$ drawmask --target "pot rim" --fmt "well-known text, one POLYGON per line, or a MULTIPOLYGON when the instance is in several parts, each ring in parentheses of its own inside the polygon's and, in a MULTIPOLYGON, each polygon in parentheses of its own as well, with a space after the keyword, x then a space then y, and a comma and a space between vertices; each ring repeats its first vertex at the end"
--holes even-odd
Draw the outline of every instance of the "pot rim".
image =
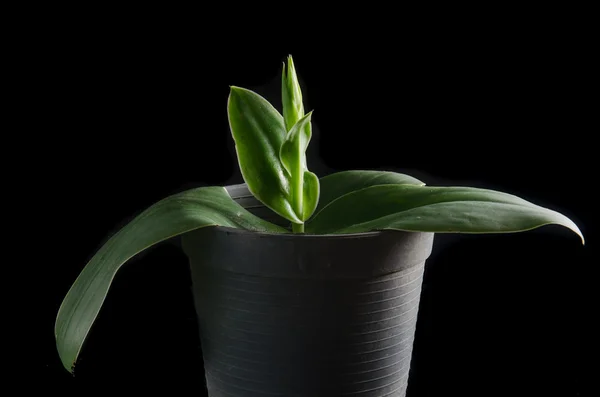
POLYGON ((307 239, 336 239, 359 238, 365 238, 379 236, 386 234, 390 234, 394 233, 399 234, 416 234, 423 233, 428 234, 433 232, 406 231, 393 229, 385 229, 354 233, 343 233, 337 234, 331 233, 325 234, 303 233, 294 233, 290 231, 287 233, 282 233, 258 231, 244 229, 226 226, 215 226, 211 229, 216 229, 227 233, 228 234, 234 234, 260 236, 282 238, 307 239))
POLYGON ((214 270, 262 277, 278 278, 327 279, 353 279, 377 277, 405 270, 425 262, 431 253, 434 233, 416 232, 406 232, 393 230, 373 231, 352 234, 308 235, 289 233, 284 234, 257 232, 223 226, 203 234, 194 234, 184 235, 182 239, 182 248, 191 261, 192 266, 208 267, 214 270))

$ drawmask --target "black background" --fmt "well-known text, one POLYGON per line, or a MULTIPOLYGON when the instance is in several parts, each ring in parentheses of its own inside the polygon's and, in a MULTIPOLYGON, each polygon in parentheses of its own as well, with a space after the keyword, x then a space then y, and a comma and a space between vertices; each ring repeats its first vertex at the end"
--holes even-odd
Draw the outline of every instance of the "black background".
POLYGON ((135 214, 167 195, 195 186, 224 185, 242 182, 225 113, 229 84, 254 89, 280 109, 280 72, 285 56, 292 53, 301 81, 307 110, 313 109, 314 136, 309 151, 309 168, 321 176, 346 169, 391 170, 411 174, 432 185, 467 185, 502 190, 562 212, 578 223, 587 239, 585 247, 566 229, 550 226, 524 233, 501 235, 438 235, 427 267, 408 393, 410 397, 460 395, 532 395, 591 396, 598 392, 597 261, 597 222, 592 213, 597 147, 590 138, 597 133, 597 90, 587 26, 497 24, 493 29, 390 29, 379 36, 367 36, 368 29, 357 26, 353 34, 333 29, 331 37, 289 38, 287 45, 268 41, 269 35, 287 37, 281 25, 257 35, 249 22, 233 33, 231 23, 200 32, 152 23, 142 28, 86 19, 42 28, 23 52, 24 101, 31 111, 22 120, 22 138, 35 140, 38 165, 23 178, 45 190, 51 210, 43 215, 45 254, 52 258, 37 265, 42 294, 35 304, 35 355, 28 358, 29 384, 43 385, 45 390, 71 390, 82 393, 105 387, 142 391, 162 389, 203 396, 203 370, 186 258, 176 244, 164 243, 129 262, 119 273, 81 355, 74 378, 62 368, 54 347, 53 321, 64 294, 96 249, 135 214))

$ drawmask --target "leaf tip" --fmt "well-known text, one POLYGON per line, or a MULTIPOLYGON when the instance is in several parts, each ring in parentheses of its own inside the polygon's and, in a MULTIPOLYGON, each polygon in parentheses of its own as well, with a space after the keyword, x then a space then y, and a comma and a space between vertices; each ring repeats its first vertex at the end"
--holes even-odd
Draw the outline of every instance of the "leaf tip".
POLYGON ((60 358, 62 364, 65 369, 70 375, 75 376, 75 371, 77 362, 77 358, 72 359, 74 358, 65 357, 59 354, 60 358))
POLYGON ((585 246, 585 239, 583 234, 578 228, 576 232, 577 233, 581 240, 582 245, 585 246))
POLYGON ((566 218, 566 221, 559 222, 555 222, 558 224, 566 227, 579 236, 582 245, 585 246, 585 239, 583 233, 574 221, 567 217, 562 214, 558 213, 561 215, 565 218, 566 218))
POLYGON ((234 102, 236 102, 244 99, 244 95, 249 91, 241 87, 233 85, 230 85, 230 92, 228 96, 227 106, 229 107, 231 104, 232 98, 234 102))

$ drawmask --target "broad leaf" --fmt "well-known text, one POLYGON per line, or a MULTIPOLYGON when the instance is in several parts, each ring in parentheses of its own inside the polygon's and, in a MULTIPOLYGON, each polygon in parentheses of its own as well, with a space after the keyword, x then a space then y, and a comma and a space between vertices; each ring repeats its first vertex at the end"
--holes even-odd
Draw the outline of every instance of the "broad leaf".
POLYGON ((491 190, 463 187, 431 187, 408 185, 381 185, 366 188, 343 196, 332 202, 313 218, 306 226, 306 232, 319 234, 334 233, 353 233, 377 230, 389 229, 443 233, 499 233, 525 231, 549 224, 557 224, 568 228, 583 238, 581 231, 569 218, 555 211, 541 207, 513 195, 491 190))
POLYGON ((124 263, 138 253, 151 246, 162 241, 189 231, 208 226, 224 226, 259 231, 286 233, 285 229, 265 221, 253 215, 232 200, 223 187, 208 187, 189 190, 163 199, 141 213, 107 241, 90 260, 74 283, 64 299, 58 313, 55 325, 55 334, 58 352, 62 362, 67 370, 72 371, 77 358, 90 329, 100 310, 115 274, 124 263))
POLYGON ((303 204, 305 195, 311 200, 318 200, 319 184, 318 178, 311 178, 306 185, 304 181, 304 176, 307 171, 306 156, 306 150, 311 138, 311 120, 312 112, 309 112, 296 123, 287 134, 286 138, 280 149, 280 159, 290 178, 291 183, 292 207, 300 220, 303 221, 309 218, 316 205, 316 201, 309 203, 309 207, 305 208, 303 204), (305 188, 310 190, 305 193, 305 188))
POLYGON ((302 223, 293 209, 290 200, 291 195, 290 176, 283 168, 279 158, 279 152, 286 136, 286 131, 282 115, 265 99, 252 91, 237 87, 231 87, 228 103, 228 112, 229 122, 243 178, 252 194, 266 206, 281 216, 293 222, 302 223))
POLYGON ((419 185, 425 185, 422 181, 408 175, 386 171, 369 171, 352 170, 339 172, 325 176, 320 179, 320 193, 319 202, 314 216, 334 200, 335 200, 346 194, 372 186, 381 185, 396 184, 400 185, 404 184, 419 185))

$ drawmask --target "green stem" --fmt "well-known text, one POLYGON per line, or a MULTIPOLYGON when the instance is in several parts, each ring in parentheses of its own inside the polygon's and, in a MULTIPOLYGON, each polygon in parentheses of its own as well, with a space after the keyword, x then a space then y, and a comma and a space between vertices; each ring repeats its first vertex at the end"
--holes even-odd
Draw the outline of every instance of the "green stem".
POLYGON ((300 224, 292 223, 292 229, 293 233, 304 233, 304 223, 300 224))
MULTIPOLYGON (((302 165, 299 160, 297 165, 296 163, 296 167, 293 178, 293 206, 296 213, 298 217, 302 220, 303 204, 303 169, 302 165)), ((301 225, 301 233, 305 229, 303 224, 301 225)), ((299 152, 298 159, 301 155, 299 152)))

